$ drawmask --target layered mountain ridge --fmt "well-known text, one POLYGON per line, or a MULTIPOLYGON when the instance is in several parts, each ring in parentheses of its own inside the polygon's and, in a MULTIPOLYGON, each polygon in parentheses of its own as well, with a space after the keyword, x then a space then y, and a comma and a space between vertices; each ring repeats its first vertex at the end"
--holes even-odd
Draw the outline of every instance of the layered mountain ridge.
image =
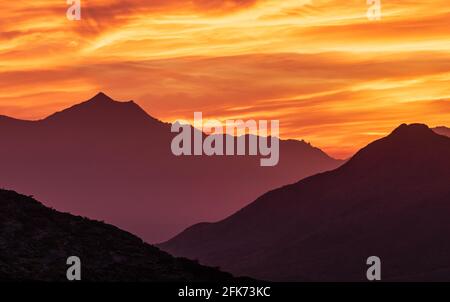
POLYGON ((259 156, 173 156, 171 149, 171 141, 176 134, 171 132, 171 125, 157 120, 150 116, 134 102, 118 102, 100 92, 91 99, 38 121, 23 121, 4 117, 0 119, 0 136, 2 140, 0 151, 0 163, 3 172, 0 176, 0 183, 3 187, 35 196, 46 205, 66 212, 106 221, 140 236, 149 242, 160 242, 173 236, 188 226, 201 221, 217 221, 243 207, 251 200, 269 190, 319 172, 334 169, 343 162, 333 159, 320 150, 300 141, 280 141, 280 163, 274 167, 260 167, 259 156))
POLYGON ((382 262, 383 280, 420 281, 442 281, 450 279, 450 245, 440 239, 450 236, 450 224, 448 220, 450 213, 450 138, 436 134, 425 125, 413 124, 400 126, 389 135, 368 145, 340 168, 306 178, 296 183, 268 192, 240 211, 217 223, 195 225, 160 246, 173 254, 200 260, 202 264, 217 265, 237 275, 248 275, 256 278, 281 281, 366 281, 366 259, 371 256, 379 256, 382 262))

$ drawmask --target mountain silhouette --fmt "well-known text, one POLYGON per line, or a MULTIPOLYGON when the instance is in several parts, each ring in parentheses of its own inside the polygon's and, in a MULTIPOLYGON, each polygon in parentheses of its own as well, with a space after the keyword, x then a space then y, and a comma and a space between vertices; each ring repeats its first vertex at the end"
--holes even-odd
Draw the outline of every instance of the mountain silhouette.
POLYGON ((433 130, 435 133, 449 137, 450 137, 450 128, 448 128, 444 126, 440 126, 440 127, 433 128, 433 130))
POLYGON ((137 237, 110 225, 60 212, 47 208, 32 198, 18 194, 12 191, 0 190, 0 281, 67 281, 66 272, 69 267, 66 263, 68 257, 73 256, 79 257, 81 262, 81 280, 86 281, 225 281, 233 279, 231 275, 212 268, 202 266, 190 260, 179 258, 175 258, 153 246, 145 243, 137 237))
POLYGON ((174 156, 171 151, 171 141, 176 134, 171 132, 171 124, 164 123, 150 116, 135 103, 115 101, 102 92, 91 99, 38 121, 24 121, 2 116, 0 120, 0 136, 2 140, 0 151, 0 164, 2 168, 0 183, 2 187, 35 196, 46 205, 62 211, 108 222, 137 235, 149 242, 161 242, 170 238, 190 225, 203 221, 217 221, 233 213, 266 191, 311 175, 338 167, 343 161, 333 159, 320 150, 302 141, 280 141, 280 163, 273 167, 260 167, 260 158, 256 156, 174 156))
POLYGON ((71 124, 77 127, 83 127, 90 126, 99 127, 103 124, 110 126, 117 122, 117 126, 124 127, 136 126, 153 123, 155 127, 160 126, 158 121, 149 116, 145 111, 132 101, 124 102, 119 102, 115 101, 104 93, 100 92, 90 100, 73 106, 60 112, 54 113, 45 119, 45 123, 54 123, 71 124))
POLYGON ((450 281, 450 243, 447 239, 450 235, 450 138, 436 134, 424 124, 403 125, 397 128, 388 136, 372 143, 361 150, 346 163, 335 170, 319 174, 302 180, 297 183, 268 192, 235 214, 217 223, 205 223, 194 225, 160 247, 173 254, 199 260, 203 264, 218 266, 236 275, 246 275, 262 279, 281 281, 366 281, 367 258, 374 255, 381 259, 382 281, 450 281))

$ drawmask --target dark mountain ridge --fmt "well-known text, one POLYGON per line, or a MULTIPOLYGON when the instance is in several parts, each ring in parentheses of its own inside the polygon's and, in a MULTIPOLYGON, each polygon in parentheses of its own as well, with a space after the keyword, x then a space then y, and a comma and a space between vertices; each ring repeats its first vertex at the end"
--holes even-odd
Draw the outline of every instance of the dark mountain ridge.
POLYGON ((139 238, 129 233, 110 225, 60 212, 47 208, 33 199, 10 191, 0 190, 0 281, 67 281, 66 272, 69 266, 65 264, 69 256, 78 256, 81 261, 81 281, 88 281, 194 281, 228 281, 233 280, 231 275, 213 268, 205 267, 187 259, 175 258, 153 246, 145 243, 139 238))
POLYGON ((433 128, 433 130, 435 133, 449 137, 450 137, 450 128, 444 126, 441 126, 433 128))
POLYGON ((152 118, 134 102, 116 102, 101 92, 90 100, 54 114, 45 119, 31 122, 0 117, 0 136, 2 140, 0 151, 0 164, 2 168, 0 183, 3 187, 35 196, 50 206, 62 211, 106 221, 142 237, 149 242, 160 242, 169 238, 188 226, 201 221, 216 221, 222 219, 246 205, 248 201, 269 190, 319 172, 334 169, 343 162, 333 159, 320 150, 300 141, 280 141, 280 163, 274 167, 260 167, 259 156, 174 156, 171 151, 171 142, 175 134, 171 132, 171 125, 152 118))
POLYGON ((382 262, 383 280, 422 281, 450 281, 450 243, 441 239, 450 236, 450 139, 434 133, 425 125, 415 124, 400 126, 388 136, 372 143, 358 152, 352 159, 338 169, 306 178, 297 183, 268 192, 237 213, 217 223, 195 225, 160 246, 173 254, 200 260, 202 264, 217 265, 237 275, 243 274, 262 279, 282 281, 364 281, 366 277, 366 259, 370 256, 379 256, 382 262))
POLYGON ((38 122, 71 124, 79 126, 83 126, 87 125, 97 127, 105 123, 109 126, 114 123, 118 123, 122 126, 140 126, 144 125, 163 126, 169 127, 171 124, 166 124, 150 116, 140 107, 133 101, 121 102, 116 101, 101 92, 89 100, 55 113, 38 122))

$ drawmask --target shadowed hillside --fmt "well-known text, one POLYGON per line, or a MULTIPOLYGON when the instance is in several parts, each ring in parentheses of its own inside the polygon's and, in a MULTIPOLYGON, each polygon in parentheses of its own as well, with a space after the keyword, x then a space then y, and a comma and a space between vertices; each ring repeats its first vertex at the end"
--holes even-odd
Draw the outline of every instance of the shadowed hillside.
POLYGON ((202 264, 217 265, 237 275, 242 274, 262 279, 308 281, 366 281, 366 259, 370 256, 381 257, 383 280, 422 281, 450 281, 450 243, 447 239, 450 235, 450 138, 436 134, 425 125, 415 124, 400 126, 388 136, 372 143, 358 152, 355 156, 340 168, 304 179, 297 183, 264 194, 251 204, 235 214, 218 223, 196 225, 160 246, 173 254, 200 260, 202 264))
POLYGON ((147 244, 137 237, 110 225, 80 217, 58 212, 48 208, 31 198, 10 191, 0 190, 0 281, 25 280, 60 281, 66 280, 66 259, 70 256, 78 256, 81 260, 81 273, 83 281, 218 281, 231 280, 232 276, 212 268, 205 267, 187 259, 175 258, 153 246, 147 244))

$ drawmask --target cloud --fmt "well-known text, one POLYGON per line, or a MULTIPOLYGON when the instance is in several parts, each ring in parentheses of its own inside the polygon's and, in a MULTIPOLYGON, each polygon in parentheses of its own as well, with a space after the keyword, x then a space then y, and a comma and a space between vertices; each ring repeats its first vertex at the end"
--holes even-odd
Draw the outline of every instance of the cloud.
POLYGON ((373 139, 387 133, 398 124, 405 122, 425 122, 433 125, 444 124, 449 120, 450 40, 450 11, 446 1, 408 2, 397 0, 383 1, 382 21, 370 22, 365 15, 367 8, 365 1, 355 0, 246 0, 193 0, 189 1, 161 0, 146 1, 130 0, 82 0, 82 21, 70 22, 65 18, 66 1, 30 1, 10 1, 3 3, 0 24, 0 113, 22 118, 36 119, 90 97, 101 89, 120 99, 135 99, 151 114, 164 120, 191 119, 194 111, 203 111, 205 116, 212 118, 280 118, 282 137, 304 138, 337 156, 345 157, 373 139))

